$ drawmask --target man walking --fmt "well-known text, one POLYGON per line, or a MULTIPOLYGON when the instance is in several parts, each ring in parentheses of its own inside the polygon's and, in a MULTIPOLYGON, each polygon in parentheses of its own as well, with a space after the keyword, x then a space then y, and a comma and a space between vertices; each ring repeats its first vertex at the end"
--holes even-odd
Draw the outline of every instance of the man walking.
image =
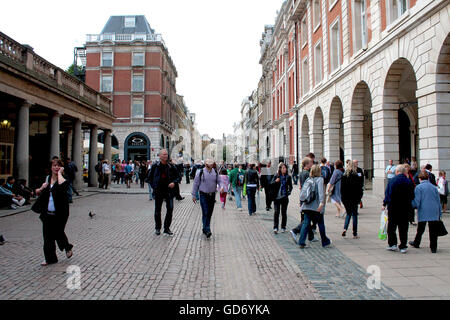
POLYGON ((109 160, 105 160, 103 163, 102 167, 103 179, 103 187, 106 189, 108 189, 110 179, 111 171, 111 167, 109 163, 109 160))
POLYGON ((162 149, 159 154, 160 161, 152 165, 148 180, 154 192, 155 198, 155 234, 159 236, 161 233, 161 210, 163 202, 165 201, 167 211, 164 222, 164 235, 173 236, 173 232, 169 229, 172 221, 173 205, 174 192, 173 191, 175 184, 180 182, 178 171, 173 165, 168 162, 168 153, 166 149, 162 149))
POLYGON ((414 185, 407 175, 407 168, 402 165, 396 166, 396 176, 392 178, 387 187, 385 193, 382 210, 388 209, 388 225, 387 229, 388 239, 388 247, 385 249, 392 251, 397 251, 399 248, 401 253, 407 253, 407 242, 409 221, 409 217, 408 213, 412 210, 412 201, 414 198, 414 185), (399 230, 400 244, 397 248, 397 239, 396 232, 397 226, 399 230))
POLYGON ((237 210, 242 211, 243 211, 241 201, 241 194, 243 190, 244 185, 245 171, 243 168, 242 164, 238 164, 240 165, 235 165, 235 168, 231 171, 230 176, 230 183, 233 189, 234 195, 236 200, 237 210))
POLYGON ((76 172, 78 172, 78 169, 75 163, 69 158, 67 158, 66 161, 65 174, 66 172, 68 183, 69 181, 68 195, 69 199, 69 203, 72 203, 72 194, 74 193, 78 196, 80 195, 79 194, 75 188, 74 189, 73 183, 75 179, 76 172))
POLYGON ((275 172, 272 172, 271 162, 269 159, 267 162, 267 166, 262 168, 261 171, 261 187, 264 187, 266 206, 266 211, 269 211, 271 208, 272 210, 271 206, 273 199, 273 197, 270 183, 271 183, 274 173, 275 172))
POLYGON ((214 161, 208 158, 205 162, 205 168, 197 170, 197 172, 194 181, 192 192, 192 198, 194 203, 198 202, 196 196, 198 192, 200 196, 200 203, 202 211, 203 232, 209 240, 212 234, 210 227, 211 218, 213 213, 215 202, 217 188, 218 182, 218 172, 213 168, 214 164, 214 161))
MULTIPOLYGON (((357 169, 357 174, 360 180, 360 181, 362 188, 362 194, 364 194, 364 190, 365 180, 364 173, 363 169, 358 166, 359 163, 358 160, 353 160, 353 162, 355 165, 357 169)), ((360 207, 361 209, 363 208, 363 204, 362 199, 360 203, 360 207)))
POLYGON ((296 161, 294 161, 292 168, 292 177, 295 185, 297 185, 298 180, 298 176, 299 170, 298 165, 296 161))

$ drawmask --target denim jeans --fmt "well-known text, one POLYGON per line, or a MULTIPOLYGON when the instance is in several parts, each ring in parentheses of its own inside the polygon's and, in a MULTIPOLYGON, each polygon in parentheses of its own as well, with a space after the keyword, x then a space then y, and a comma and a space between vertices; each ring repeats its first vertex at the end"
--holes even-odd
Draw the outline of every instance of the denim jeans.
POLYGON ((237 186, 233 188, 234 193, 236 201, 237 208, 242 208, 241 199, 242 187, 239 187, 237 186))
POLYGON ((351 218, 353 221, 353 235, 356 236, 357 236, 358 215, 358 205, 350 207, 349 206, 345 206, 346 211, 347 215, 345 220, 344 229, 344 230, 348 230, 349 224, 351 218))
POLYGON ((68 179, 69 183, 68 190, 67 189, 68 196, 68 200, 71 201, 72 201, 73 191, 73 181, 69 180, 68 179))
POLYGON ((318 212, 308 210, 304 210, 304 220, 300 234, 299 245, 305 245, 307 234, 311 227, 311 221, 316 222, 317 222, 319 228, 319 232, 321 237, 322 245, 323 247, 329 245, 331 242, 329 238, 327 238, 326 233, 324 222, 324 215, 318 212))
POLYGON ((247 187, 248 202, 248 207, 250 217, 253 213, 257 212, 256 211, 256 201, 255 199, 257 187, 247 187))
POLYGON ((157 230, 161 230, 161 217, 162 205, 165 200, 166 202, 166 207, 167 211, 164 222, 164 230, 166 230, 170 229, 170 227, 172 220, 172 215, 174 206, 173 205, 173 198, 171 195, 167 194, 155 194, 155 229, 157 230))
POLYGON ((202 214, 203 230, 206 234, 207 233, 211 231, 210 226, 211 218, 213 213, 215 202, 215 193, 211 195, 210 194, 200 193, 200 203, 202 210, 202 214))
POLYGON ((149 196, 149 200, 153 200, 153 191, 150 183, 148 183, 149 196))
POLYGON ((297 185, 298 181, 298 176, 299 175, 296 174, 292 175, 292 176, 294 183, 294 185, 297 185))

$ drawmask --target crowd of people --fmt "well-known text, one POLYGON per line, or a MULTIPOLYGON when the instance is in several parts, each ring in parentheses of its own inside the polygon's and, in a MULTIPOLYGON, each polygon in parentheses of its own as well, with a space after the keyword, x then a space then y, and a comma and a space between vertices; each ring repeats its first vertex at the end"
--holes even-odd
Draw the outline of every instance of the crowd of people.
MULTIPOLYGON (((298 225, 290 230, 290 234, 295 243, 302 249, 306 247, 306 240, 313 242, 321 241, 323 247, 329 247, 333 242, 327 237, 324 217, 327 202, 331 202, 337 209, 336 218, 344 218, 342 237, 346 237, 351 221, 353 239, 359 239, 358 228, 358 209, 363 208, 364 182, 364 171, 358 167, 358 160, 337 161, 333 163, 324 158, 317 162, 313 153, 308 154, 301 162, 300 167, 295 161, 291 167, 281 161, 275 168, 269 160, 263 163, 227 164, 207 159, 203 162, 189 164, 177 163, 170 159, 167 150, 160 150, 159 161, 115 161, 111 164, 108 160, 99 161, 95 168, 98 174, 99 188, 108 189, 110 183, 125 184, 129 189, 132 183, 140 184, 143 189, 147 182, 150 202, 155 200, 155 234, 173 236, 171 226, 175 199, 183 201, 179 186, 185 176, 186 184, 193 182, 191 195, 194 203, 199 202, 202 212, 202 231, 208 240, 212 236, 211 221, 218 192, 222 210, 226 208, 227 200, 234 200, 237 211, 243 211, 242 200, 247 199, 249 217, 257 214, 260 191, 265 191, 265 211, 273 210, 273 234, 285 233, 287 229, 287 212, 294 186, 298 186, 300 193, 300 220, 298 225), (166 201, 166 216, 162 223, 162 205, 166 201), (318 227, 321 240, 315 237, 318 227)), ((382 209, 387 211, 388 221, 387 231, 388 245, 387 250, 406 253, 408 245, 419 248, 427 222, 429 226, 431 252, 436 253, 442 215, 446 210, 449 189, 445 173, 440 171, 437 180, 429 163, 419 169, 415 158, 396 165, 391 159, 386 169, 387 184, 382 209), (407 242, 409 224, 418 226, 415 240, 407 242), (418 224, 414 223, 417 209, 418 224), (400 240, 400 245, 397 240, 397 228, 400 240)), ((31 198, 37 198, 31 209, 39 214, 43 224, 45 266, 57 262, 55 241, 61 251, 65 251, 68 258, 73 255, 72 248, 64 231, 69 215, 69 205, 72 201, 72 194, 78 192, 72 187, 78 167, 69 158, 63 162, 54 156, 44 182, 39 189, 28 188, 24 179, 17 180, 12 177, 0 180, 0 204, 14 209, 30 203, 31 198)), ((1 245, 6 240, 0 235, 1 245)))

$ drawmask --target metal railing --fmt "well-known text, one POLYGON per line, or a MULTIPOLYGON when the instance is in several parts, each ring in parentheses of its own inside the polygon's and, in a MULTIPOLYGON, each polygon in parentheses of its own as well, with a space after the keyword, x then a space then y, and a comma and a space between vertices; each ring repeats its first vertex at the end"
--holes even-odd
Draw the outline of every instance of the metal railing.
POLYGON ((19 43, 0 32, 0 56, 7 57, 6 61, 11 60, 14 64, 23 66, 25 70, 31 74, 41 77, 43 81, 50 83, 56 88, 61 89, 76 98, 82 97, 87 103, 109 114, 112 114, 112 103, 113 102, 78 79, 52 64, 35 53, 31 47, 23 45, 19 43))
POLYGON ((137 33, 133 34, 86 34, 86 43, 93 42, 100 42, 104 41, 119 42, 144 41, 145 42, 158 42, 162 43, 165 48, 165 42, 160 34, 148 34, 137 33))

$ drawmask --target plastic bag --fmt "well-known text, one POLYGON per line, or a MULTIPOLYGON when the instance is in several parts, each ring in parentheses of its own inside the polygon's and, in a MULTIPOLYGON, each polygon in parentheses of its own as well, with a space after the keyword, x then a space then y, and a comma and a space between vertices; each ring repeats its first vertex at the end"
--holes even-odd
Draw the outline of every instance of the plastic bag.
POLYGON ((243 191, 242 195, 244 196, 242 197, 246 197, 247 193, 247 184, 244 184, 243 191))
POLYGON ((378 238, 381 240, 386 240, 387 238, 387 228, 388 218, 386 210, 383 210, 380 217, 380 226, 378 234, 378 238))

